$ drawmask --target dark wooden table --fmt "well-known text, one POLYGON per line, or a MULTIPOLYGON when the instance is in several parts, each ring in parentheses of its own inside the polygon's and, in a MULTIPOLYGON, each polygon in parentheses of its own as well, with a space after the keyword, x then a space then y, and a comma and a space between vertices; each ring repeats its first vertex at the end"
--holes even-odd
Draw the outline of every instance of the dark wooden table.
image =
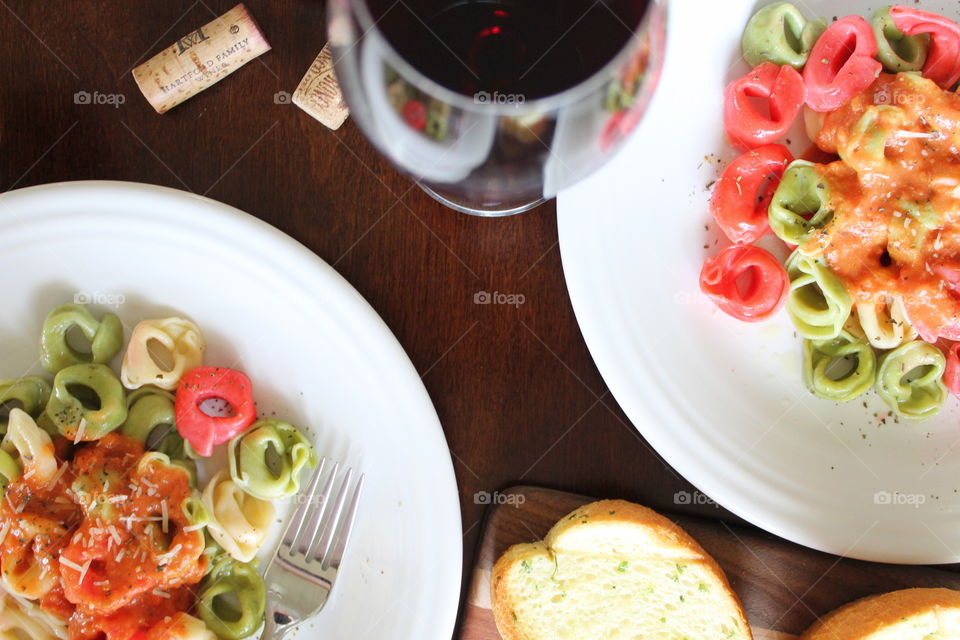
POLYGON ((210 89, 164 115, 157 115, 138 91, 129 70, 181 36, 234 6, 234 0, 83 0, 63 4, 28 0, 0 0, 0 187, 4 190, 57 181, 111 179, 158 184, 203 194, 249 212, 296 238, 341 272, 383 317, 411 358, 435 404, 449 444, 461 496, 465 566, 470 567, 485 508, 474 494, 520 483, 563 489, 589 495, 630 498, 655 508, 736 520, 733 516, 708 504, 675 504, 674 493, 695 490, 660 459, 640 437, 608 391, 583 341, 567 294, 558 246, 554 202, 510 219, 479 219, 444 209, 381 158, 351 122, 333 133, 291 104, 275 104, 274 93, 293 90, 325 42, 324 3, 312 0, 250 0, 246 2, 274 49, 210 89), (474 305, 474 294, 479 291, 523 294, 522 306, 474 305), (123 104, 75 104, 75 92, 123 95, 123 104))

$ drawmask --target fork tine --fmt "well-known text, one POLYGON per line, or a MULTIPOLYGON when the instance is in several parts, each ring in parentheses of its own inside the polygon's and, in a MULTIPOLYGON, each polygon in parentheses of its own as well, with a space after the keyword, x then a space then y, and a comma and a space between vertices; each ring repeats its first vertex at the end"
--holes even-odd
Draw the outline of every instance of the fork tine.
MULTIPOLYGON (((319 495, 319 503, 315 505, 310 514, 309 523, 299 534, 294 542, 294 552, 308 555, 309 550, 317 536, 327 508, 334 483, 338 475, 340 465, 338 461, 331 471, 325 484, 319 495)), ((310 501, 313 502, 313 494, 310 501)))
MULTIPOLYGON (((332 512, 323 520, 322 533, 319 538, 314 540, 314 544, 307 554, 307 561, 315 560, 322 561, 328 552, 334 535, 339 525, 341 516, 353 474, 353 468, 348 468, 340 486, 332 512)), ((321 534, 319 529, 316 534, 321 534)))
POLYGON ((284 532, 283 541, 284 548, 292 549, 294 541, 300 534, 309 505, 312 503, 314 494, 327 463, 327 459, 323 457, 314 473, 310 483, 307 489, 302 495, 302 501, 296 510, 287 527, 284 532))
POLYGON ((342 524, 337 529, 337 533, 331 553, 328 557, 324 558, 321 567, 323 569, 331 568, 338 569, 342 560, 353 527, 357 512, 361 493, 364 481, 365 474, 361 474, 353 493, 346 514, 342 519, 342 524))

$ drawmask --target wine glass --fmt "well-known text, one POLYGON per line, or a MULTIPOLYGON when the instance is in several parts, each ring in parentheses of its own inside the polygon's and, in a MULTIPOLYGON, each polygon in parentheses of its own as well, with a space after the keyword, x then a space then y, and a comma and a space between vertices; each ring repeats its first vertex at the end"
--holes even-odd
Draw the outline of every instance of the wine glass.
POLYGON ((666 0, 329 0, 329 33, 337 77, 356 123, 379 150, 434 198, 457 211, 484 216, 505 216, 528 210, 587 176, 612 156, 639 122, 657 85, 665 48, 666 0))

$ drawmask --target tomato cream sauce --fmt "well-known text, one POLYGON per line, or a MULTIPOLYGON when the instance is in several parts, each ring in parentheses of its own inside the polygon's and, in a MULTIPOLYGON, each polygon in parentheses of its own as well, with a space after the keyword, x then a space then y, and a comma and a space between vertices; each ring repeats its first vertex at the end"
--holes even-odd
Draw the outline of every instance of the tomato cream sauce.
POLYGON ((855 301, 884 305, 899 297, 903 299, 910 322, 924 339, 933 342, 939 337, 960 341, 960 98, 916 74, 881 74, 875 83, 845 106, 826 115, 815 141, 821 152, 839 155, 840 160, 817 166, 833 217, 822 230, 814 232, 803 248, 809 254, 821 256, 842 281, 855 301))
POLYGON ((149 628, 176 612, 189 610, 195 602, 190 586, 199 582, 206 571, 203 530, 193 530, 180 505, 192 494, 187 473, 149 457, 143 462, 144 449, 139 442, 112 432, 99 441, 79 446, 70 462, 59 461, 61 470, 51 483, 41 486, 26 476, 10 482, 0 509, 0 530, 8 529, 0 547, 0 557, 17 572, 30 572, 55 583, 41 600, 42 608, 68 621, 70 637, 75 640, 129 640, 144 637, 149 628))

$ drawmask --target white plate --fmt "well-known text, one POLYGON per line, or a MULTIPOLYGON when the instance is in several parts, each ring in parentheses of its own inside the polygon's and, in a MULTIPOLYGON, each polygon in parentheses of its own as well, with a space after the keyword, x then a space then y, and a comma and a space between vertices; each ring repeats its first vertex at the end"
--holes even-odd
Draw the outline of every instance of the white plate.
MULTIPOLYGON (((958 401, 952 397, 938 417, 922 423, 880 424, 873 412, 886 412, 886 407, 871 391, 866 409, 859 400, 842 406, 810 396, 800 380, 800 344, 785 313, 766 323, 749 325, 723 315, 699 292, 698 275, 705 255, 716 253, 714 224, 708 234, 707 186, 735 153, 724 141, 722 126, 722 92, 726 82, 748 70, 739 55, 739 39, 755 4, 750 0, 698 1, 694 9, 684 0, 672 3, 666 68, 649 114, 625 150, 602 171, 559 197, 559 238, 568 287, 583 334, 608 385, 638 430, 677 470, 717 502, 764 529, 813 548, 863 559, 905 563, 940 563, 960 561, 960 437, 958 401)), ((876 2, 809 0, 797 5, 829 17, 858 13, 867 16, 876 2)), ((935 0, 920 3, 923 8, 960 18, 956 4, 935 0)))
POLYGON ((409 359, 379 317, 346 281, 307 249, 274 228, 229 206, 174 190, 122 182, 76 182, 25 189, 0 195, 0 273, 4 273, 0 316, 0 377, 20 375, 37 364, 37 341, 44 314, 56 304, 85 296, 105 311, 122 300, 115 310, 128 327, 140 319, 170 312, 185 313, 199 324, 209 344, 205 363, 241 368, 251 376, 260 414, 276 415, 308 428, 319 454, 347 463, 367 475, 354 533, 330 601, 299 637, 386 639, 407 638, 449 640, 455 620, 460 590, 462 547, 459 502, 449 454, 435 410, 409 359))

